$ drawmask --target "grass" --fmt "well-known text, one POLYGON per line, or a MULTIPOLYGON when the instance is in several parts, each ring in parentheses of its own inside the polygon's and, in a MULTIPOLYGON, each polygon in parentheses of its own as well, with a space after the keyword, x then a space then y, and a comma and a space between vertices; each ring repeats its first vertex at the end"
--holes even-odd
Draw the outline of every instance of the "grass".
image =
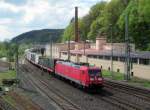
POLYGON ((16 103, 14 99, 9 95, 3 95, 3 99, 10 104, 15 107, 16 103))
MULTIPOLYGON (((2 80, 5 79, 11 79, 16 78, 16 72, 13 70, 7 70, 9 71, 1 72, 0 73, 0 85, 2 85, 2 80)), ((7 94, 2 96, 4 100, 10 104, 15 107, 16 103, 15 104, 15 100, 13 100, 13 98, 9 95, 7 94)))
MULTIPOLYGON (((138 86, 147 87, 145 88, 150 88, 150 81, 149 80, 141 79, 136 77, 132 77, 131 80, 128 81, 128 83, 138 86)), ((116 72, 113 72, 113 78, 111 72, 109 71, 103 70, 103 72, 102 73, 104 78, 110 78, 114 80, 120 80, 118 81, 124 80, 124 74, 116 72)))
MULTIPOLYGON (((123 80, 124 79, 124 75, 120 73, 116 72, 113 72, 113 79, 116 80, 123 80)), ((102 75, 103 73, 103 77, 110 78, 112 78, 112 75, 110 71, 103 70, 102 75)))
POLYGON ((135 85, 139 85, 147 88, 150 88, 150 81, 142 79, 135 77, 133 78, 131 78, 133 79, 128 82, 135 85))
POLYGON ((2 80, 5 79, 12 79, 16 77, 16 72, 13 70, 8 70, 10 71, 2 72, 0 74, 0 86, 2 84, 2 80))

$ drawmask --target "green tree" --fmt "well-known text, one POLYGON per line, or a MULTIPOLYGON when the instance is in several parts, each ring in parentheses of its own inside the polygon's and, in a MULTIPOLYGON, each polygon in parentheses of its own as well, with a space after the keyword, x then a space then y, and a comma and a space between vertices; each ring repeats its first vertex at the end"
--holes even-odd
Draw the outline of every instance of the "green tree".
MULTIPOLYGON (((125 42, 125 15, 128 14, 129 18, 129 33, 130 41, 133 43, 135 43, 137 49, 144 50, 150 50, 150 24, 150 0, 126 0, 128 1, 126 5, 123 1, 124 0, 112 0, 109 2, 100 2, 93 6, 91 8, 89 12, 89 13, 79 20, 79 28, 80 38, 81 40, 90 39, 95 41, 96 36, 101 32, 101 33, 105 33, 109 36, 107 36, 107 40, 110 41, 110 25, 112 26, 113 30, 113 38, 114 42, 125 42)), ((67 40, 70 37, 73 41, 74 37, 74 24, 72 21, 67 27, 63 35, 63 41, 67 40)))
POLYGON ((108 34, 107 38, 109 42, 110 36, 110 24, 113 28, 113 39, 115 42, 119 42, 122 41, 123 38, 119 38, 121 33, 120 32, 119 34, 120 30, 118 30, 117 22, 120 16, 124 10, 125 10, 126 6, 122 0, 111 0, 111 2, 106 5, 104 12, 104 21, 103 25, 104 24, 103 26, 104 32, 108 34))
MULTIPOLYGON (((97 19, 97 17, 99 17, 103 11, 102 10, 104 9, 106 2, 100 2, 95 5, 91 7, 89 14, 88 14, 81 19, 79 19, 79 33, 81 38, 79 39, 82 40, 87 39, 88 34, 91 28, 90 28, 93 21, 97 19)), ((69 36, 73 41, 74 35, 74 23, 72 22, 68 25, 70 26, 67 26, 64 32, 62 39, 62 41, 66 41, 68 38, 69 36)))
POLYGON ((94 23, 91 24, 90 31, 88 34, 88 38, 95 41, 95 39, 99 33, 104 31, 103 28, 102 24, 103 18, 104 17, 101 17, 99 18, 92 22, 94 23))
POLYGON ((69 40, 70 37, 70 40, 74 38, 74 23, 70 23, 65 30, 63 34, 63 38, 62 36, 63 39, 62 40, 63 42, 69 40))
MULTIPOLYGON (((100 6, 99 7, 101 6, 100 10, 102 11, 99 12, 99 16, 97 16, 96 20, 93 21, 90 27, 90 32, 88 34, 88 38, 94 40, 95 40, 96 37, 99 32, 103 33, 107 33, 109 36, 110 31, 109 33, 110 29, 110 25, 114 26, 112 27, 116 29, 117 29, 117 27, 116 23, 118 20, 118 19, 125 8, 125 6, 122 1, 118 0, 112 0, 112 1, 106 4, 96 4, 100 6)), ((114 39, 119 40, 117 35, 115 35, 115 33, 117 33, 120 31, 115 30, 114 36, 114 39)), ((108 42, 110 38, 108 35, 108 42)))
POLYGON ((124 28, 125 20, 124 20, 126 12, 129 16, 129 21, 130 41, 134 43, 135 43, 137 49, 143 50, 147 50, 148 46, 150 42, 150 24, 149 26, 150 22, 150 1, 148 0, 131 0, 128 6, 124 11, 120 17, 120 18, 117 23, 121 31, 124 31, 124 28))
MULTIPOLYGON (((69 40, 70 37, 70 40, 74 40, 75 38, 74 39, 75 35, 74 33, 75 25, 73 20, 71 23, 70 21, 70 23, 65 30, 62 37, 63 39, 62 40, 63 42, 69 40)), ((82 22, 80 18, 78 21, 79 26, 78 24, 79 30, 80 41, 81 40, 86 39, 85 36, 85 27, 84 29, 85 26, 83 22, 82 22)))

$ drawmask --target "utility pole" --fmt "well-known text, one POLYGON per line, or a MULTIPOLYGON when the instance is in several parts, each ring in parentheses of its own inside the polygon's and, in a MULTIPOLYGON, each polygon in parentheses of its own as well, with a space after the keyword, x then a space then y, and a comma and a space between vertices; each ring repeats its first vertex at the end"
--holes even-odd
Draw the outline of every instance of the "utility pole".
MULTIPOLYGON (((130 80, 130 43, 129 38, 128 25, 128 21, 129 23, 128 18, 128 13, 126 13, 125 18, 125 78, 124 76, 125 80, 130 80)), ((124 0, 126 7, 128 3, 128 1, 127 0, 124 0)))
POLYGON ((68 39, 68 61, 70 61, 70 36, 68 39))
POLYGON ((86 45, 86 41, 85 38, 83 44, 84 42, 84 54, 85 56, 85 51, 86 45))
POLYGON ((51 36, 50 43, 50 58, 52 61, 52 38, 51 36))
POLYGON ((16 78, 19 79, 19 63, 18 52, 18 48, 19 48, 17 43, 16 42, 15 47, 16 59, 16 78))
POLYGON ((110 24, 110 28, 111 28, 110 32, 111 40, 111 71, 112 79, 114 77, 113 70, 113 37, 112 39, 113 29, 112 24, 110 24))

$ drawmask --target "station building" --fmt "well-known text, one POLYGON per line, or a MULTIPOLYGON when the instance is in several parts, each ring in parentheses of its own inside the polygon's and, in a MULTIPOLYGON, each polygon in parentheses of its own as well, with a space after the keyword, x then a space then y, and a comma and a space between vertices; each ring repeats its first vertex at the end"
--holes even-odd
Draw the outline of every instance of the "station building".
MULTIPOLYGON (((50 56, 50 47, 52 50, 52 55, 54 58, 67 59, 68 59, 68 53, 70 53, 70 60, 74 62, 87 62, 91 64, 93 64, 105 70, 110 70, 111 66, 111 58, 112 54, 111 50, 113 49, 113 70, 116 72, 125 73, 125 44, 123 43, 113 43, 113 46, 109 43, 106 42, 106 37, 102 36, 96 39, 96 43, 87 43, 79 42, 81 43, 70 42, 70 52, 68 49, 68 43, 62 43, 54 44, 53 43, 52 48, 48 44, 46 47, 46 55, 50 56)), ((141 78, 150 80, 150 51, 141 52, 139 51, 135 51, 135 46, 134 44, 130 44, 130 49, 131 65, 131 72, 133 76, 141 78)))

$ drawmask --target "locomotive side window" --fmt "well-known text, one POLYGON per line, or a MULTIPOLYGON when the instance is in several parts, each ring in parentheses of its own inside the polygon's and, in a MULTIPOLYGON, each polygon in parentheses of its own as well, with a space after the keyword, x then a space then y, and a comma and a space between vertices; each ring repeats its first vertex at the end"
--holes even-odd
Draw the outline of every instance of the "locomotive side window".
POLYGON ((91 75, 100 75, 101 77, 101 70, 91 69, 87 71, 89 72, 88 73, 91 75))

